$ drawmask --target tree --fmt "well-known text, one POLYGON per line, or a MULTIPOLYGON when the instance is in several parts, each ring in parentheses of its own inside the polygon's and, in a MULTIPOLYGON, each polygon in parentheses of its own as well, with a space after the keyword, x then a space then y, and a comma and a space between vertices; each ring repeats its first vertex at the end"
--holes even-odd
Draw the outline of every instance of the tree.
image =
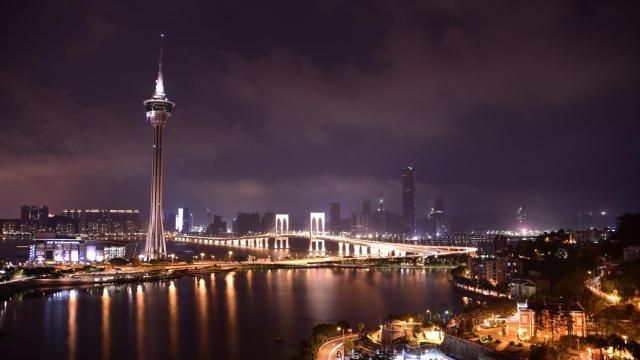
POLYGON ((530 349, 529 360, 555 360, 559 358, 558 352, 552 347, 545 345, 532 345, 530 349))
POLYGON ((347 321, 345 320, 341 320, 343 321, 339 321, 336 325, 336 328, 339 327, 345 331, 346 333, 347 331, 347 330, 351 328, 351 324, 347 321))
POLYGON ((640 244, 640 213, 625 213, 618 218, 618 229, 614 235, 614 238, 620 241, 624 246, 635 245, 640 244))

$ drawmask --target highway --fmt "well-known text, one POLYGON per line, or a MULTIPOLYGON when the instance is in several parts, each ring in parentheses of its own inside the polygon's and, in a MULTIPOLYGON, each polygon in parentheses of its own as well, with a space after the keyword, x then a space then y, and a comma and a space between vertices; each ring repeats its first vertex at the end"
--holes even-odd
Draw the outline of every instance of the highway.
POLYGON ((337 356, 338 350, 342 350, 342 346, 343 342, 348 342, 352 341, 357 338, 358 334, 353 334, 347 335, 332 340, 325 343, 319 348, 317 356, 317 360, 334 360, 339 359, 335 356, 337 356))

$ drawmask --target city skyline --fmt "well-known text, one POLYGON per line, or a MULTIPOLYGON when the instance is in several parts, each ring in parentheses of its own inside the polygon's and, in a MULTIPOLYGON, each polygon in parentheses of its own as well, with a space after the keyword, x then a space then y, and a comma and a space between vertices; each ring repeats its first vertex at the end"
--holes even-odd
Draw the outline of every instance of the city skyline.
POLYGON ((640 41, 640 2, 606 2, 590 0, 544 0, 536 2, 447 0, 175 1, 5 1, 0 8, 7 34, 0 42, 0 99, 3 111, 0 131, 0 353, 4 359, 290 359, 303 360, 640 359, 640 146, 640 41))
POLYGON ((329 202, 341 202, 344 215, 358 210, 362 201, 384 198, 387 210, 401 213, 399 170, 417 155, 416 214, 425 216, 429 198, 444 197, 450 214, 511 213, 523 203, 528 213, 560 226, 570 226, 572 214, 604 210, 614 215, 633 210, 638 201, 638 151, 631 134, 638 132, 637 69, 638 49, 627 31, 637 27, 628 16, 633 10, 599 3, 596 8, 576 9, 562 4, 546 3, 535 13, 524 4, 510 10, 511 19, 500 18, 501 9, 487 5, 467 9, 412 3, 394 8, 375 3, 345 9, 342 18, 334 7, 302 9, 291 4, 262 9, 265 16, 244 13, 243 7, 211 5, 213 19, 203 18, 187 5, 175 5, 191 20, 171 19, 172 6, 159 5, 146 17, 147 7, 134 7, 123 13, 117 3, 89 8, 47 4, 34 12, 14 3, 8 25, 23 37, 8 39, 2 89, 7 115, 0 156, 11 171, 0 178, 3 200, 0 217, 15 217, 15 208, 24 203, 48 204, 53 211, 65 208, 147 208, 148 158, 144 141, 148 128, 139 118, 139 102, 148 87, 149 54, 156 52, 151 40, 165 30, 171 39, 172 89, 181 104, 181 115, 165 141, 170 145, 165 186, 165 210, 188 205, 195 213, 208 207, 228 219, 240 211, 287 211, 300 214, 310 208, 328 210, 329 202), (551 25, 544 30, 517 25, 526 16, 551 25), (287 20, 306 19, 297 36, 288 36, 287 20), (25 17, 42 18, 52 13, 69 14, 70 19, 24 22, 25 17), (488 35, 509 27, 519 30, 521 38, 488 35), (433 20, 425 28, 418 18, 427 12, 433 20), (247 15, 228 22, 214 20, 239 14, 247 15), (563 35, 546 42, 546 31, 563 35), (322 31, 329 22, 336 24, 332 31, 322 31), (313 39, 316 47, 307 47, 305 39, 313 39), (163 19, 163 29, 150 23, 163 19), (69 34, 82 29, 83 38, 69 34), (256 92, 262 87, 268 96, 256 92))

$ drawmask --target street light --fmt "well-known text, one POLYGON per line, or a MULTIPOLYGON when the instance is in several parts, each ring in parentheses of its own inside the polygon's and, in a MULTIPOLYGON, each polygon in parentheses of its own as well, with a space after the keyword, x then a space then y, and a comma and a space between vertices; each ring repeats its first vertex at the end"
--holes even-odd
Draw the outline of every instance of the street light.
POLYGON ((200 253, 201 259, 201 261, 203 261, 205 253, 204 255, 204 253, 200 253))
POLYGON ((228 253, 229 257, 229 261, 231 262, 233 253, 233 251, 229 251, 228 253))
MULTIPOLYGON (((342 351, 343 349, 342 353, 344 354, 345 350, 344 349, 344 328, 341 328, 339 325, 337 328, 337 331, 341 331, 342 329, 342 351)), ((341 358, 344 358, 342 354, 341 358)))
POLYGON ((429 321, 431 322, 432 321, 431 312, 429 308, 427 311, 427 312, 429 315, 429 321))
POLYGON ((175 254, 170 254, 172 264, 174 262, 175 254))

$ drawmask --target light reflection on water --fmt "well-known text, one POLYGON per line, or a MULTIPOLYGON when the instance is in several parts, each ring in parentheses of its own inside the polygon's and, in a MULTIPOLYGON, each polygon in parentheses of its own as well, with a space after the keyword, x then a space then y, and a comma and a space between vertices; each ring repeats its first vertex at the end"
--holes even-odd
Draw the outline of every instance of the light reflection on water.
POLYGON ((199 358, 204 359, 208 357, 210 352, 209 347, 209 321, 208 310, 209 306, 206 283, 204 279, 200 278, 196 283, 196 298, 198 313, 197 321, 199 325, 198 328, 199 358))
POLYGON ((238 342, 238 336, 237 332, 238 328, 237 309, 237 305, 235 281, 235 272, 230 272, 225 277, 226 289, 226 302, 228 319, 227 320, 230 349, 230 358, 237 358, 238 342))
POLYGON ((110 355, 111 344, 110 337, 110 299, 108 289, 109 288, 105 287, 102 294, 102 359, 107 360, 111 358, 110 355))
POLYGON ((297 269, 255 270, 215 274, 142 284, 112 285, 100 288, 80 288, 14 298, 2 306, 0 328, 6 334, 0 341, 3 358, 40 358, 50 353, 71 360, 89 358, 116 359, 136 358, 140 359, 217 358, 233 359, 258 358, 289 359, 297 353, 299 343, 317 323, 347 319, 353 323, 364 322, 373 327, 390 313, 421 311, 448 303, 461 308, 461 295, 450 285, 446 272, 414 270, 297 269), (283 337, 283 342, 272 341, 276 337, 283 337))
POLYGON ((77 333, 77 298, 76 290, 73 289, 68 292, 68 352, 68 360, 76 360, 77 333))
POLYGON ((174 280, 171 280, 169 284, 168 291, 168 303, 169 321, 168 325, 169 335, 169 345, 170 349, 171 359, 179 359, 178 344, 179 339, 178 334, 179 325, 178 320, 178 304, 177 291, 174 280))
POLYGON ((135 295, 136 301, 135 307, 136 311, 136 317, 135 321, 136 325, 136 331, 135 335, 136 341, 137 359, 143 359, 146 357, 145 346, 145 310, 144 301, 145 303, 144 295, 143 286, 138 284, 135 295))

